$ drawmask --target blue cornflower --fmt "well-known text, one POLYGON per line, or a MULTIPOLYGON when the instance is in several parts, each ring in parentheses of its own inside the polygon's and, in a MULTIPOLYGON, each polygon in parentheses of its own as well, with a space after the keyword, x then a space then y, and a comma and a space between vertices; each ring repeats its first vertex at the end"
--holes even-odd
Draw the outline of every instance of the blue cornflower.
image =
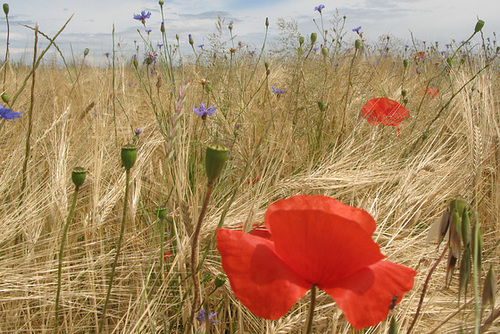
POLYGON ((0 118, 7 120, 11 120, 13 119, 20 118, 22 113, 24 113, 24 111, 20 112, 13 112, 12 109, 4 108, 1 104, 0 106, 0 118))
POLYGON ((138 136, 141 134, 142 134, 143 130, 141 129, 134 129, 134 133, 137 137, 138 136))
POLYGON ((251 51, 247 54, 249 54, 249 56, 254 56, 256 52, 257 51, 251 51))
POLYGON ((146 19, 149 19, 151 16, 151 12, 143 10, 142 12, 141 10, 141 14, 134 14, 133 17, 136 20, 141 21, 141 23, 145 24, 146 19))
POLYGON ((150 34, 152 31, 152 29, 147 29, 145 30, 147 34, 150 34))
POLYGON ((145 54, 145 58, 144 63, 149 66, 150 65, 155 64, 156 62, 157 57, 157 53, 155 52, 148 52, 145 54))
POLYGON ((323 12, 321 11, 326 7, 322 4, 319 5, 314 8, 314 10, 319 12, 319 13, 323 12))
POLYGON ((204 45, 205 44, 201 44, 197 46, 200 48, 203 49, 204 45))
POLYGON ((214 107, 211 105, 210 107, 206 108, 203 103, 200 103, 200 108, 194 108, 193 106, 193 111, 198 115, 202 117, 202 119, 206 119, 207 116, 212 116, 216 111, 216 107, 214 107))
POLYGON ((361 27, 360 25, 359 27, 352 29, 352 31, 358 33, 360 31, 361 27))
MULTIPOLYGON (((200 315, 196 317, 197 320, 203 323, 204 323, 206 319, 206 313, 204 309, 201 309, 200 311, 200 315)), ((210 312, 208 316, 210 323, 215 323, 219 321, 213 318, 219 313, 217 312, 210 312)))
POLYGON ((162 43, 158 43, 157 46, 157 47, 161 49, 162 46, 163 48, 163 44, 162 43))
POLYGON ((276 87, 272 86, 272 93, 276 94, 278 97, 283 94, 285 94, 285 91, 276 87))

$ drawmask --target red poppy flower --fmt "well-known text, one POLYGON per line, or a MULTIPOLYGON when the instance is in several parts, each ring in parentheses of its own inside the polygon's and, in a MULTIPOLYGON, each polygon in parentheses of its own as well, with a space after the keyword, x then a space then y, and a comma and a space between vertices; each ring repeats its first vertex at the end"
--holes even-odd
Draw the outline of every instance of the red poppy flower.
POLYGON ((287 199, 280 200, 270 205, 265 215, 265 224, 273 238, 268 239, 234 230, 222 229, 217 230, 217 247, 221 255, 223 269, 227 274, 234 294, 251 312, 260 317, 274 320, 284 316, 297 301, 314 285, 328 293, 343 311, 347 320, 357 329, 375 325, 386 318, 391 307, 401 301, 403 294, 412 288, 415 274, 415 270, 384 260, 378 245, 371 239, 376 226, 374 219, 366 211, 346 205, 332 198, 321 196, 298 195, 287 199))
POLYGON ((436 87, 431 87, 433 88, 429 88, 426 90, 426 94, 431 95, 433 97, 435 97, 439 95, 438 88, 436 87))
POLYGON ((384 97, 369 100, 362 108, 362 117, 366 119, 370 125, 371 124, 375 125, 382 124, 392 126, 396 126, 398 130, 398 138, 399 136, 399 123, 406 119, 410 116, 408 110, 395 101, 384 97))

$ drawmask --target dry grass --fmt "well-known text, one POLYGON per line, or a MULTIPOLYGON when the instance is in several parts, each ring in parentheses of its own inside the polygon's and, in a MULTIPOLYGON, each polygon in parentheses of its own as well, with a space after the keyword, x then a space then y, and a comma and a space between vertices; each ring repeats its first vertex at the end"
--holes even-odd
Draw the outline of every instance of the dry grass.
MULTIPOLYGON (((492 263, 498 268, 498 241, 500 203, 499 172, 499 76, 493 66, 482 72, 458 94, 430 127, 426 140, 417 141, 443 106, 485 63, 479 58, 442 76, 438 97, 423 96, 428 79, 441 70, 430 61, 410 65, 402 85, 403 69, 400 59, 390 56, 373 65, 373 59, 358 59, 353 70, 353 81, 345 111, 346 126, 339 136, 351 54, 337 58, 338 68, 316 56, 301 64, 293 60, 270 59, 271 74, 267 77, 260 63, 252 80, 253 63, 241 53, 238 67, 221 58, 215 66, 187 65, 174 86, 163 78, 161 87, 155 86, 164 64, 150 77, 143 66, 136 74, 132 65, 119 66, 115 74, 116 107, 113 111, 112 68, 84 68, 74 87, 65 70, 52 66, 38 68, 34 100, 34 130, 24 197, 20 198, 27 118, 5 123, 0 140, 0 333, 44 333, 54 330, 54 303, 57 286, 57 253, 73 190, 70 175, 74 166, 88 167, 88 176, 78 198, 76 214, 70 228, 63 261, 61 305, 62 332, 89 333, 97 331, 118 236, 126 176, 119 162, 119 147, 132 140, 134 127, 145 129, 138 140, 139 158, 132 172, 132 191, 124 241, 111 296, 106 331, 110 333, 177 333, 190 314, 191 284, 189 277, 190 236, 199 213, 205 189, 203 158, 206 143, 215 136, 231 147, 230 159, 215 189, 201 233, 201 255, 222 219, 225 227, 247 226, 262 220, 266 207, 277 199, 297 194, 324 194, 369 211, 378 222, 374 237, 390 260, 419 270, 414 288, 391 313, 398 319, 401 332, 405 332, 414 316, 425 277, 439 254, 435 245, 426 243, 427 232, 453 198, 462 198, 473 204, 479 215, 483 232, 485 267, 492 263), (395 128, 369 125, 359 114, 366 100, 383 95, 399 100, 402 88, 408 89, 411 118, 401 124, 401 138, 395 128), (160 246, 155 211, 159 205, 166 205, 169 211, 165 249, 172 253, 159 273, 160 246), (217 105, 218 112, 204 123, 190 108, 201 103, 217 105), (174 108, 182 81, 191 79, 180 116, 174 108), (288 91, 280 99, 269 93, 272 84, 288 91), (198 80, 208 78, 213 90, 209 97, 198 80), (321 100, 328 106, 322 114, 316 104, 321 100), (422 74, 414 74, 418 65, 422 74)), ((214 333, 286 333, 302 331, 308 306, 306 297, 278 322, 256 318, 234 298, 228 282, 210 295, 209 308, 218 312, 214 333)), ((456 277, 449 289, 444 289, 445 264, 440 265, 433 277, 414 332, 425 334, 458 310, 456 277)), ((350 333, 351 329, 330 297, 320 292, 314 327, 315 333, 350 333)), ((213 241, 201 270, 202 298, 214 290, 213 278, 223 271, 213 241)), ((446 334, 473 325, 474 314, 472 302, 437 330, 446 334)), ((7 93, 14 94, 28 70, 22 67, 8 66, 7 93)), ((30 99, 28 92, 21 94, 15 110, 28 109, 30 99)), ((387 333, 388 322, 383 322, 368 333, 387 333)), ((489 330, 500 331, 496 323, 489 330)))

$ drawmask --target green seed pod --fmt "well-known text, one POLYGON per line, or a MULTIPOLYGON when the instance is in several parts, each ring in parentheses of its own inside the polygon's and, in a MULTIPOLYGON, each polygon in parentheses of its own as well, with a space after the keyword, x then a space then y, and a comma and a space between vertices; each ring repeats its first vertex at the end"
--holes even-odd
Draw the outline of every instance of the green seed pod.
POLYGON ((396 318, 393 316, 391 319, 390 325, 389 329, 388 334, 398 334, 398 327, 396 318))
POLYGON ((157 210, 157 216, 160 220, 164 221, 167 215, 167 208, 164 206, 160 206, 157 210))
POLYGON ((9 98, 7 94, 6 93, 2 93, 1 96, 2 101, 5 103, 9 103, 9 98))
POLYGON ((6 16, 9 14, 9 4, 5 3, 3 5, 3 10, 6 16))
POLYGON ((84 183, 86 176, 87 171, 85 168, 81 167, 75 167, 72 172, 71 177, 76 189, 77 189, 84 183))
POLYGON ((466 60, 465 58, 461 58, 460 60, 461 64, 464 64, 466 60))
POLYGON ((490 268, 487 274, 486 278, 484 282, 482 301, 482 305, 483 309, 485 307, 487 303, 489 303, 493 309, 495 305, 496 285, 496 276, 494 270, 493 265, 490 265, 490 268))
POLYGON ((85 48, 84 53, 84 57, 86 57, 89 53, 89 48, 85 48))
POLYGON ((318 101, 318 106, 320 110, 320 111, 324 111, 326 106, 325 105, 322 101, 318 101))
POLYGON ((311 33, 310 40, 311 40, 311 44, 314 44, 316 42, 317 38, 317 34, 315 33, 311 33))
POLYGON ((130 170, 134 165, 136 161, 137 157, 137 147, 132 144, 128 144, 121 147, 121 156, 122 164, 125 168, 126 170, 130 170))
POLYGON ((485 23, 483 20, 478 20, 478 22, 476 24, 474 31, 476 33, 480 31, 483 27, 485 23))
POLYGON ((355 49, 359 50, 361 46, 361 40, 357 39, 355 41, 355 49))
POLYGON ((218 142, 215 142, 207 146, 206 153, 206 165, 205 163, 207 177, 209 182, 213 182, 221 173, 226 161, 228 158, 228 154, 229 152, 226 147, 218 142))
POLYGON ((226 280, 226 276, 223 274, 219 274, 215 279, 214 283, 216 288, 219 288, 224 285, 224 284, 226 280))
POLYGON ((321 51, 323 56, 326 57, 328 54, 328 49, 327 47, 323 47, 321 51))
POLYGON ((231 32, 233 28, 233 26, 234 25, 230 24, 229 23, 228 28, 231 32))
POLYGON ((300 36, 299 39, 299 45, 303 45, 303 44, 305 40, 306 39, 302 36, 300 36))
POLYGON ((403 62, 404 69, 405 68, 407 68, 409 64, 409 63, 408 59, 404 59, 403 62))

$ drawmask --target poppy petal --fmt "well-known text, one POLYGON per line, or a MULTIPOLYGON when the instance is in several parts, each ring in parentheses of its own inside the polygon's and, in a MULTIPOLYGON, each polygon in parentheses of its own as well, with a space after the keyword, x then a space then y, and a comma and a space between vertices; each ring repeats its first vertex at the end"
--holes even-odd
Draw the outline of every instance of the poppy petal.
POLYGON ((371 239, 372 225, 376 224, 370 215, 362 210, 353 208, 331 198, 323 196, 306 196, 298 195, 288 199, 280 200, 271 205, 266 212, 265 217, 266 226, 271 232, 277 254, 290 268, 308 281, 315 284, 329 284, 352 274, 367 266, 376 263, 385 257, 380 252, 379 246, 371 239))
POLYGON ((383 97, 371 99, 363 106, 362 111, 362 117, 366 119, 369 124, 375 125, 380 124, 396 126, 401 122, 409 117, 409 111, 401 105, 396 101, 383 97))
POLYGON ((255 315, 264 318, 274 320, 278 319, 287 313, 294 304, 310 289, 312 285, 292 271, 275 253, 273 242, 264 238, 237 231, 225 229, 217 229, 217 247, 221 256, 223 268, 228 277, 235 296, 255 315))
POLYGON ((373 326, 386 318, 390 309, 400 302, 404 293, 412 289, 416 273, 413 269, 387 261, 381 261, 361 270, 353 275, 335 283, 334 286, 318 286, 332 297, 336 303, 343 312, 347 320, 357 329, 373 326))

